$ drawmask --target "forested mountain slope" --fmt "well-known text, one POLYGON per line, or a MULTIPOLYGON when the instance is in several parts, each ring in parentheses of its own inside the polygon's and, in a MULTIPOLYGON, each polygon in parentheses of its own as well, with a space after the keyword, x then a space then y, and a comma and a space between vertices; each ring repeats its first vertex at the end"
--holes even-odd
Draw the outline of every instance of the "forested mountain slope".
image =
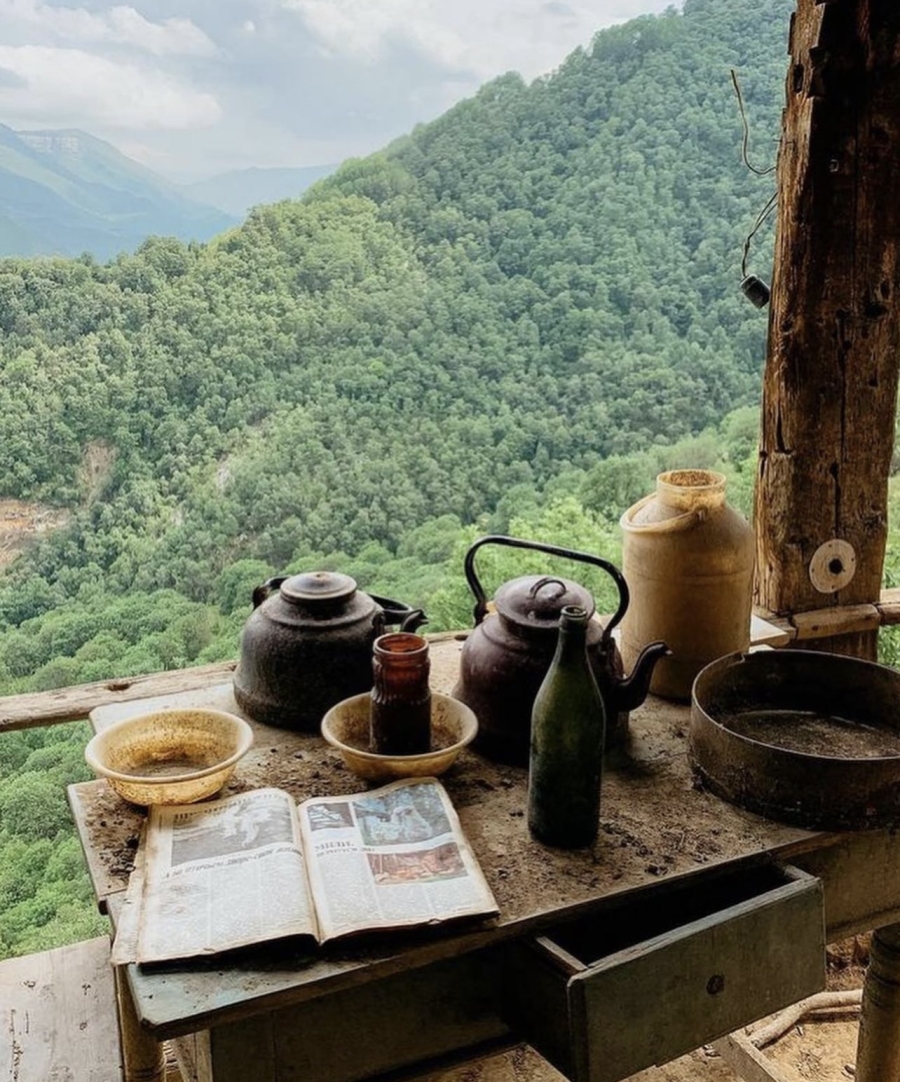
MULTIPOLYGON (((551 76, 528 85, 511 74, 378 154, 347 164, 296 201, 257 208, 244 224, 202 245, 155 238, 104 266, 93 260, 0 260, 0 495, 49 505, 69 518, 0 575, 0 692, 38 689, 234 656, 253 586, 275 572, 333 566, 356 576, 364 588, 426 607, 433 630, 467 623, 472 606, 462 574, 462 552, 478 531, 506 530, 619 558, 617 517, 664 466, 720 466, 728 472, 731 498, 746 509, 751 491, 766 317, 740 294, 742 245, 775 185, 741 163, 741 123, 729 72, 737 70, 751 126, 751 158, 761 167, 776 159, 791 0, 685 0, 684 9, 607 29, 551 76)), ((90 907, 72 901, 77 847, 67 832, 63 782, 79 768, 83 730, 0 734, 0 870, 0 954, 44 947, 89 930, 90 907)), ((521 553, 502 552, 479 561, 487 588, 534 568, 521 553)), ((772 237, 763 229, 751 251, 750 269, 767 277, 772 237)), ((568 572, 609 601, 581 565, 568 572)))
POLYGON ((0 481, 9 495, 63 502, 77 508, 72 529, 43 546, 33 566, 54 602, 73 595, 86 579, 117 592, 172 587, 196 601, 208 598, 220 573, 241 556, 285 566, 301 550, 356 552, 372 540, 393 549, 412 526, 447 513, 466 521, 491 508, 516 484, 540 490, 561 473, 699 431, 757 397, 765 318, 738 293, 741 242, 772 188, 740 163, 741 127, 728 69, 738 69, 761 157, 774 157, 790 0, 688 0, 683 12, 643 18, 599 34, 591 49, 571 55, 556 74, 526 87, 514 74, 499 79, 438 120, 369 159, 350 162, 301 200, 257 209, 244 225, 201 247, 157 239, 104 267, 85 260, 0 263, 0 481), (86 484, 85 455, 90 447, 110 466, 86 484))

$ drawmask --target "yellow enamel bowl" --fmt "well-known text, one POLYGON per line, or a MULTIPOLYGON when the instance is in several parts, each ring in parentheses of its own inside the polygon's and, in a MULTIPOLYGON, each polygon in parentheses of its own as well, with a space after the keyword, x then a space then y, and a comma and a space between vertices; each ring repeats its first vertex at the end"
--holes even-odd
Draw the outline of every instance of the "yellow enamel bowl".
POLYGON ((212 796, 222 788, 253 743, 253 731, 246 721, 230 713, 210 708, 174 708, 146 713, 115 723, 94 736, 85 749, 85 760, 97 775, 106 778, 117 793, 132 804, 143 805, 192 803, 212 796))
POLYGON ((412 755, 390 756, 369 751, 371 698, 369 693, 362 693, 339 702, 325 714, 321 727, 323 738, 340 752, 345 764, 357 777, 370 782, 385 782, 404 778, 436 776, 445 773, 456 760, 463 748, 473 740, 478 730, 477 718, 469 707, 450 696, 432 692, 431 721, 432 748, 427 752, 412 755))

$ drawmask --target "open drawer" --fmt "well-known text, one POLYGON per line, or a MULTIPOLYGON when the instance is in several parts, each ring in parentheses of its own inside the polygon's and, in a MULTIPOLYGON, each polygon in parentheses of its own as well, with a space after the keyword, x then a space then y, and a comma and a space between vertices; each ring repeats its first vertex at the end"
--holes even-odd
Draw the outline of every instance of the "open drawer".
POLYGON ((651 1065, 663 1063, 824 988, 825 973, 822 887, 818 880, 792 867, 767 865, 732 873, 692 879, 690 884, 638 894, 601 913, 556 928, 546 935, 511 945, 505 959, 504 1006, 507 1022, 573 1082, 615 1082, 651 1065))

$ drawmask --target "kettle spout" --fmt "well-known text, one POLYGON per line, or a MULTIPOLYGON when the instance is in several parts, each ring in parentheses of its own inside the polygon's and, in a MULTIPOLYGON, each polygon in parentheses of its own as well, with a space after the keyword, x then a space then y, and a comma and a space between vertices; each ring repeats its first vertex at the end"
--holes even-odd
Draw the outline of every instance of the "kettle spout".
POLYGON ((664 642, 658 641, 649 644, 642 650, 636 661, 629 677, 616 683, 614 694, 616 712, 631 711, 641 705, 647 696, 654 668, 661 658, 671 656, 672 653, 664 642))

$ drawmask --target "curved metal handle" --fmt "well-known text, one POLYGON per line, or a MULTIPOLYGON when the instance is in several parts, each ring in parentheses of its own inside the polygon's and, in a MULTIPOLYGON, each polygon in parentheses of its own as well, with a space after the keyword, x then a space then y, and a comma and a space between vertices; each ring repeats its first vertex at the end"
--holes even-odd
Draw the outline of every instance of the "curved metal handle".
POLYGON ((288 576, 277 576, 269 579, 259 586, 254 589, 252 595, 252 603, 254 609, 258 607, 286 580, 288 576))
POLYGON ((529 595, 533 600, 539 591, 548 585, 555 584, 560 587, 557 597, 562 597, 565 593, 567 588, 565 582, 558 578, 550 576, 545 576, 535 582, 529 590, 529 595))
POLYGON ((414 633, 420 628, 429 622, 427 617, 422 609, 412 609, 403 619, 400 623, 400 631, 414 633))
POLYGON ((680 513, 670 518, 666 518, 646 523, 634 523, 634 518, 644 507, 657 498, 656 493, 651 493, 631 506, 621 517, 620 524, 623 530, 636 534, 673 533, 687 530, 703 522, 709 512, 704 508, 697 508, 680 513))
POLYGON ((502 535, 486 535, 473 543, 467 551, 464 562, 465 575, 476 600, 473 612, 475 626, 479 625, 487 614, 487 597, 474 569, 474 560, 477 550, 485 544, 496 544, 517 548, 528 549, 583 562, 599 567, 610 575, 618 589, 619 603, 614 614, 604 629, 602 639, 604 643, 608 641, 612 631, 622 619, 629 604, 630 596, 625 578, 616 566, 601 557, 579 551, 502 535))
POLYGON ((414 609, 404 603, 388 598, 373 594, 368 595, 382 611, 385 626, 399 625, 401 631, 414 632, 429 621, 423 609, 414 609))

